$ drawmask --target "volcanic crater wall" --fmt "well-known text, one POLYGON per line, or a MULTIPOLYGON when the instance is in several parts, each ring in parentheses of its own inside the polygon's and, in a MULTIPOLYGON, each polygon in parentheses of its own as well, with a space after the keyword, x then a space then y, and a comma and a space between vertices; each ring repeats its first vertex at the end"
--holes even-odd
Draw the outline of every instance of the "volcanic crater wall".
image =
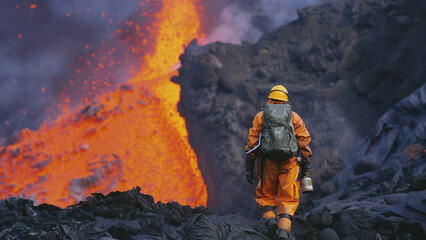
POLYGON ((255 115, 267 101, 268 89, 277 84, 283 84, 289 91, 290 102, 294 111, 302 117, 312 137, 312 168, 316 192, 308 197, 303 197, 302 202, 329 194, 330 179, 345 166, 344 161, 352 148, 364 138, 380 116, 398 101, 417 89, 425 82, 426 50, 424 43, 426 39, 426 2, 417 0, 345 0, 327 2, 299 10, 298 19, 265 35, 256 44, 244 43, 240 45, 225 44, 218 42, 203 46, 198 45, 196 39, 189 44, 180 58, 182 65, 178 74, 172 80, 181 85, 181 100, 178 105, 180 113, 186 120, 190 143, 197 154, 200 168, 207 184, 209 196, 208 205, 221 214, 238 214, 250 217, 259 217, 254 201, 254 185, 250 185, 245 181, 244 150, 249 129, 255 115))

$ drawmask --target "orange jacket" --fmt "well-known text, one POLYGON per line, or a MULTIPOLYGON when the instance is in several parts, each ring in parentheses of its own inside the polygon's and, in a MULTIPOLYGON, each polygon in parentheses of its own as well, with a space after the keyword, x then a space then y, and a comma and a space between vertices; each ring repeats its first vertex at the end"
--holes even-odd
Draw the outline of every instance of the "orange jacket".
MULTIPOLYGON (((292 112, 292 122, 294 126, 296 139, 301 153, 305 161, 309 161, 309 158, 312 154, 309 144, 311 140, 310 134, 306 128, 304 123, 297 113, 292 112)), ((246 151, 250 150, 257 146, 259 142, 259 135, 261 131, 263 122, 263 111, 260 111, 255 117, 253 121, 253 127, 249 131, 247 142, 246 151)), ((258 153, 257 149, 249 154, 253 156, 253 157, 257 157, 258 153)), ((271 100, 267 103, 269 104, 278 103, 275 101, 271 101, 271 100)))

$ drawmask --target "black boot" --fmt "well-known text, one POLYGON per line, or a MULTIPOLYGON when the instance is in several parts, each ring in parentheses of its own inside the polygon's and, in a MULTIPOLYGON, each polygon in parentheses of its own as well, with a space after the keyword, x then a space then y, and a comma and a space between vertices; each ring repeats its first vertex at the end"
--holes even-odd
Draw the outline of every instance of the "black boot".
POLYGON ((271 237, 275 237, 274 236, 277 230, 278 225, 277 222, 276 218, 268 218, 270 219, 265 219, 265 224, 267 228, 268 232, 267 230, 267 236, 271 237))
POLYGON ((264 220, 268 231, 267 232, 267 236, 271 237, 271 238, 275 237, 276 231, 278 226, 276 216, 274 211, 276 208, 276 206, 266 206, 262 208, 263 216, 262 216, 264 220))
POLYGON ((277 239, 280 240, 296 240, 293 234, 290 233, 285 230, 286 229, 279 228, 277 231, 277 239))

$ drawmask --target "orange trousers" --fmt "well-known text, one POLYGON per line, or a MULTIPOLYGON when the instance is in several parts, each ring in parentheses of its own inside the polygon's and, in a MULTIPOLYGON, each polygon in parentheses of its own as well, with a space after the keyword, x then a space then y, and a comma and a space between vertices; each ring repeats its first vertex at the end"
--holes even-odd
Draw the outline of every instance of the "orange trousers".
POLYGON ((259 207, 262 208, 266 206, 278 206, 278 214, 288 214, 293 216, 299 204, 299 190, 300 186, 297 180, 299 172, 299 165, 295 157, 290 159, 288 162, 280 163, 273 162, 267 159, 265 161, 263 183, 262 185, 261 172, 261 161, 259 158, 258 169, 258 174, 259 182, 256 191, 256 201, 259 207))

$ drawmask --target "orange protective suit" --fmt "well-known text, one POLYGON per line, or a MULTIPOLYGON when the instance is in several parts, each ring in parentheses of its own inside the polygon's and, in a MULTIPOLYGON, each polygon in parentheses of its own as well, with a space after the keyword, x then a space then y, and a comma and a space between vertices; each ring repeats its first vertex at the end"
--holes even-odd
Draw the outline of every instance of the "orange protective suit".
MULTIPOLYGON (((261 164, 258 164, 258 174, 259 182, 256 191, 256 201, 259 207, 262 208, 268 206, 278 207, 278 215, 283 214, 287 214, 293 216, 299 204, 299 183, 297 179, 299 172, 299 166, 296 160, 296 156, 288 161, 280 163, 275 162, 265 159, 264 175, 263 184, 261 177, 261 164)), ((296 139, 302 156, 304 161, 309 161, 309 158, 312 154, 309 144, 311 140, 310 135, 302 119, 294 111, 292 114, 292 122, 294 126, 296 139)), ((253 122, 253 126, 249 131, 249 135, 247 141, 246 152, 257 146, 259 141, 259 135, 261 131, 263 122, 263 110, 256 115, 253 122)), ((268 104, 275 104, 284 103, 282 101, 269 100, 268 104)), ((256 157, 258 154, 258 149, 249 154, 256 157)), ((259 156, 259 163, 261 160, 261 156, 259 156)))

